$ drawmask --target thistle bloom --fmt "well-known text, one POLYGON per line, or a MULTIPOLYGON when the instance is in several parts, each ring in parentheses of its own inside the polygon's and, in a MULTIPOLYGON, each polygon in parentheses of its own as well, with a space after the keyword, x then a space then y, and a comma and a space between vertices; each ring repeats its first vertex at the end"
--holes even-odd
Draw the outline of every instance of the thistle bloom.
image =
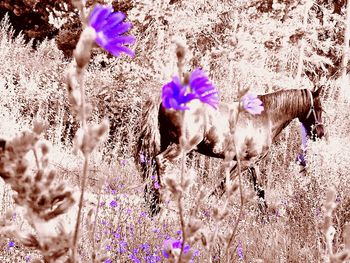
POLYGON ((264 110, 264 108, 262 104, 262 101, 254 94, 249 93, 243 96, 241 101, 245 110, 249 113, 254 115, 259 114, 264 110))
POLYGON ((191 75, 189 80, 191 89, 198 99, 216 109, 219 102, 219 99, 217 95, 218 93, 217 89, 212 84, 204 73, 204 72, 199 69, 196 69, 191 75))
POLYGON ((184 105, 196 97, 194 96, 196 95, 189 93, 191 94, 186 94, 187 88, 186 86, 182 86, 182 85, 179 78, 177 77, 173 77, 172 81, 164 85, 162 89, 162 98, 163 106, 166 108, 172 108, 176 110, 183 110, 190 109, 184 105))
POLYGON ((195 99, 199 99, 200 101, 209 105, 216 109, 219 102, 218 96, 217 95, 218 91, 209 80, 204 73, 204 72, 197 68, 190 76, 189 85, 182 85, 180 79, 177 77, 173 77, 172 81, 164 85, 162 91, 162 100, 164 108, 179 110, 184 110, 189 109, 185 104, 195 99))
POLYGON ((132 45, 135 41, 135 37, 128 35, 122 35, 131 29, 132 24, 128 22, 122 22, 125 18, 125 14, 121 12, 114 12, 112 6, 105 6, 98 4, 94 8, 91 12, 89 18, 89 26, 95 30, 96 34, 96 38, 95 40, 98 45, 109 52, 113 55, 117 57, 123 52, 132 57, 134 56, 134 52, 124 45, 132 45))

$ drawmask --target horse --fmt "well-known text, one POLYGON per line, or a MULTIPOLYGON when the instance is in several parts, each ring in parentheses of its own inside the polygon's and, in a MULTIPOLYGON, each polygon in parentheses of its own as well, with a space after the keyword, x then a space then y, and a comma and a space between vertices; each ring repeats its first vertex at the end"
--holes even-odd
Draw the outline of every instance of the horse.
MULTIPOLYGON (((162 178, 169 163, 173 163, 185 152, 195 151, 206 156, 224 159, 227 148, 227 135, 234 136, 235 147, 238 154, 242 171, 248 169, 252 172, 254 188, 260 198, 264 199, 264 191, 262 187, 257 185, 256 175, 253 166, 266 156, 272 144, 280 133, 293 119, 298 118, 307 131, 307 136, 313 140, 324 137, 324 126, 322 122, 321 87, 314 92, 307 89, 297 89, 283 90, 256 96, 262 101, 264 109, 261 114, 253 115, 241 109, 239 102, 227 103, 220 103, 216 109, 197 100, 190 101, 187 105, 190 109, 183 111, 178 111, 171 109, 166 109, 159 100, 148 99, 145 104, 141 119, 141 127, 135 153, 135 162, 141 166, 142 176, 144 181, 152 177, 158 184, 153 183, 145 188, 146 201, 150 203, 151 213, 155 214, 159 212, 160 196, 159 188, 162 184, 162 178), (234 123, 232 134, 232 116, 239 116, 234 123)), ((235 164, 230 171, 231 176, 237 169, 237 156, 233 156, 232 160, 235 164)))

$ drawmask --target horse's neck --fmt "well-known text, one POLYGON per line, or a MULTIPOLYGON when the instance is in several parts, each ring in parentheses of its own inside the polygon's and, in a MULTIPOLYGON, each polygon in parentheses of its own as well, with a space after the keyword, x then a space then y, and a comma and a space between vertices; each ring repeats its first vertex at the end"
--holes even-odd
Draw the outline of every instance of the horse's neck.
POLYGON ((267 94, 262 96, 261 98, 266 106, 266 110, 270 120, 271 120, 273 139, 294 119, 304 115, 308 107, 309 107, 308 100, 304 98, 302 90, 288 90, 274 94, 267 94))

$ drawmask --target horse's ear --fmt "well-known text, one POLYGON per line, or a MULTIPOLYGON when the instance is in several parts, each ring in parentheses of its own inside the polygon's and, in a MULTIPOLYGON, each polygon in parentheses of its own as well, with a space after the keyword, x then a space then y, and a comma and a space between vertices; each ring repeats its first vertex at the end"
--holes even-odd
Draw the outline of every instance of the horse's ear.
POLYGON ((314 91, 313 92, 313 96, 316 97, 320 96, 321 93, 324 88, 324 86, 321 86, 314 91))

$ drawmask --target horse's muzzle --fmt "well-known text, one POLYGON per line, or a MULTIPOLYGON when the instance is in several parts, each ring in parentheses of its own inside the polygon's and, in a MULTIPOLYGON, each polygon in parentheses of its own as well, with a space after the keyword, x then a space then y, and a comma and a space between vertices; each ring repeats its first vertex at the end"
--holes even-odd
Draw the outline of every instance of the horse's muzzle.
POLYGON ((324 137, 325 133, 324 129, 324 125, 322 124, 317 124, 314 129, 314 135, 316 135, 312 137, 316 137, 313 139, 316 140, 316 138, 320 138, 324 137))

